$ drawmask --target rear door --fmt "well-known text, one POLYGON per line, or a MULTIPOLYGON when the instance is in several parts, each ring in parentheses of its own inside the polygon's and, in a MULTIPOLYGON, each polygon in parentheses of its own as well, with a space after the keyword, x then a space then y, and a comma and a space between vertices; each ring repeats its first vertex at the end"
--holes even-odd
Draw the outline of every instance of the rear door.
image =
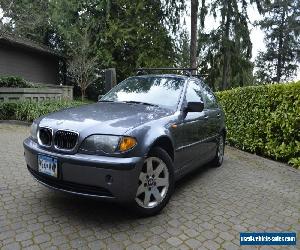
POLYGON ((208 151, 212 158, 215 154, 217 143, 218 136, 220 132, 221 118, 221 111, 217 103, 216 97, 208 86, 202 82, 202 89, 204 104, 204 112, 206 116, 208 119, 207 136, 207 140, 206 144, 208 148, 207 148, 209 152, 208 151))

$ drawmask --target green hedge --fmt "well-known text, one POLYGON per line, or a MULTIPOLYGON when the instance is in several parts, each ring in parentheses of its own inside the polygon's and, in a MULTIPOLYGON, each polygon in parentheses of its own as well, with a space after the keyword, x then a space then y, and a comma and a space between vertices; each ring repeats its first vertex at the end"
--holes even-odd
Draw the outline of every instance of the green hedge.
POLYGON ((35 87, 34 85, 28 82, 20 77, 12 76, 3 76, 5 77, 0 77, 0 87, 4 87, 21 88, 30 88, 35 87))
POLYGON ((292 83, 268 85, 252 86, 223 91, 216 94, 225 112, 227 129, 228 130, 227 139, 229 144, 241 149, 278 160, 288 162, 296 167, 300 167, 300 81, 292 83))
POLYGON ((61 100, 63 101, 50 101, 38 102, 22 101, 10 103, 0 103, 0 120, 13 120, 32 121, 37 118, 43 115, 60 110, 64 108, 73 107, 89 103, 91 102, 73 101, 61 100))

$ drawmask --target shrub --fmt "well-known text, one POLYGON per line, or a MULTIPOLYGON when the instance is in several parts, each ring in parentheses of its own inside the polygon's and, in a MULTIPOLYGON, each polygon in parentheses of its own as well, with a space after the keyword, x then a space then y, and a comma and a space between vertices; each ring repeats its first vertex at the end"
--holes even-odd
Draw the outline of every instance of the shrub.
POLYGON ((61 101, 50 101, 38 102, 22 101, 10 103, 0 103, 0 120, 13 120, 32 121, 40 116, 66 108, 73 107, 85 104, 88 102, 74 101, 63 100, 61 101))
POLYGON ((229 144, 241 149, 278 160, 288 162, 300 168, 300 163, 299 159, 300 153, 300 81, 294 83, 244 87, 220 92, 216 94, 225 112, 227 129, 227 139, 229 144))
POLYGON ((30 88, 34 87, 34 85, 26 81, 20 77, 14 76, 6 76, 4 77, 0 77, 0 87, 5 87, 22 88, 30 88))

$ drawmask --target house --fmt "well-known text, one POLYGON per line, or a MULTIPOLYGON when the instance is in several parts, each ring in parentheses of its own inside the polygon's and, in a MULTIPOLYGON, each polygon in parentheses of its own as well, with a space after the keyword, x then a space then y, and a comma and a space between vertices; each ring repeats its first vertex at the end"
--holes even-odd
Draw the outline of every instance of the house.
POLYGON ((50 100, 73 99, 73 86, 66 86, 66 62, 63 56, 47 47, 36 43, 28 39, 17 37, 7 34, 0 34, 0 76, 17 76, 26 80, 39 86, 39 88, 0 88, 0 102, 7 102, 21 100, 39 101, 50 100), (61 72, 62 77, 59 76, 61 72))
MULTIPOLYGON (((36 43, 28 39, 16 37, 8 34, 0 35, 0 76, 19 76, 26 80, 34 83, 51 84, 57 85, 59 82, 59 70, 65 68, 65 62, 64 57, 47 47, 36 43)), ((65 77, 63 77, 63 81, 65 82, 65 77)))

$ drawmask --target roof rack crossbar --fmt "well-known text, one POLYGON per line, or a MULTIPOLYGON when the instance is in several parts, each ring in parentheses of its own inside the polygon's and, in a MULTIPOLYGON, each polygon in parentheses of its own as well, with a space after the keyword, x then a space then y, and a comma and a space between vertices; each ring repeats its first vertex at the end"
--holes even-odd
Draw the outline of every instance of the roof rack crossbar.
POLYGON ((137 68, 137 70, 155 70, 153 71, 160 70, 183 70, 190 71, 197 70, 197 68, 178 68, 166 67, 163 67, 159 68, 137 68))
POLYGON ((183 71, 186 75, 191 76, 192 76, 192 72, 197 70, 197 68, 178 68, 166 67, 163 67, 159 68, 137 68, 136 70, 138 74, 145 73, 146 73, 150 71, 183 71))

